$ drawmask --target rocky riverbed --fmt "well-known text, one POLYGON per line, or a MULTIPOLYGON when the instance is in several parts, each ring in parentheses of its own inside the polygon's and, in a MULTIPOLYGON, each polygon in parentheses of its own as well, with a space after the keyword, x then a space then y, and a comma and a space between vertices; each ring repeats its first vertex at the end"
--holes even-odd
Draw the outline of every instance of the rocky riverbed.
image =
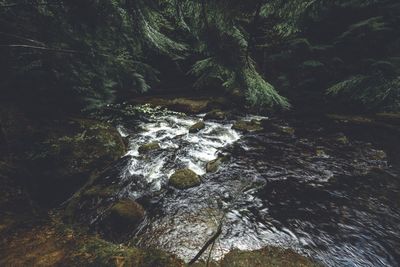
MULTIPOLYGON (((397 227, 400 222, 400 184, 395 145, 389 145, 396 137, 397 127, 385 120, 376 118, 377 125, 363 119, 338 116, 307 121, 294 117, 285 118, 258 116, 213 105, 202 113, 191 112, 183 113, 155 106, 123 104, 109 107, 89 120, 73 119, 71 123, 81 125, 72 132, 44 138, 40 143, 54 148, 64 147, 63 151, 73 151, 66 155, 75 155, 76 166, 98 166, 81 184, 87 183, 74 194, 72 188, 62 193, 68 194, 52 213, 43 217, 43 209, 28 197, 35 188, 24 187, 18 197, 10 195, 9 199, 20 199, 16 204, 26 201, 36 207, 34 212, 25 206, 24 218, 37 218, 41 214, 40 227, 21 226, 21 218, 15 219, 10 211, 2 225, 3 244, 0 251, 5 257, 4 264, 18 263, 22 264, 33 263, 45 255, 47 266, 83 262, 88 265, 145 266, 181 266, 199 256, 198 266, 206 265, 206 261, 223 266, 300 266, 396 266, 399 262, 400 234, 397 227), (31 251, 32 236, 43 236, 43 250, 35 250, 29 259, 21 250, 31 251), (116 161, 100 155, 104 149, 115 152, 116 161), (376 136, 383 133, 387 136, 385 143, 378 143, 376 136), (103 144, 98 144, 102 133, 110 138, 103 144), (369 127, 371 134, 365 134, 364 127, 369 127), (103 167, 94 158, 103 159, 103 167), (57 242, 57 249, 49 249, 57 242), (199 254, 202 248, 206 248, 204 253, 199 254), (94 149, 103 145, 103 150, 94 149), (113 132, 111 124, 118 130, 113 132), (96 120, 104 121, 97 125, 96 120)), ((8 180, 14 169, 8 160, 1 177, 8 180)), ((58 192, 48 184, 48 188, 55 191, 36 199, 42 202, 58 192)), ((4 208, 11 203, 2 201, 4 208)), ((38 221, 29 219, 35 225, 38 221)), ((63 174, 58 178, 69 177, 63 174)))

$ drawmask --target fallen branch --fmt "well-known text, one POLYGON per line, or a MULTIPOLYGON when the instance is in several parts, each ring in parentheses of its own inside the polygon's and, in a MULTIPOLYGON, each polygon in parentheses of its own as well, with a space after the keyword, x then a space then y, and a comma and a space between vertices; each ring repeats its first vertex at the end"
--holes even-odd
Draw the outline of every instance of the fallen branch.
POLYGON ((222 219, 219 225, 217 230, 211 238, 207 241, 196 255, 188 264, 191 265, 195 263, 207 249, 209 246, 213 244, 222 232, 222 219))
MULTIPOLYGON (((195 263, 202 255, 208 248, 211 244, 212 245, 207 262, 208 267, 214 245, 215 242, 222 232, 222 228, 225 217, 229 210, 229 209, 230 208, 226 209, 219 223, 217 230, 208 240, 203 246, 193 259, 187 265, 191 265, 195 263)), ((231 204, 230 207, 234 206, 233 205, 238 199, 241 194, 239 193, 243 193, 249 185, 251 184, 247 183, 239 190, 231 204)))

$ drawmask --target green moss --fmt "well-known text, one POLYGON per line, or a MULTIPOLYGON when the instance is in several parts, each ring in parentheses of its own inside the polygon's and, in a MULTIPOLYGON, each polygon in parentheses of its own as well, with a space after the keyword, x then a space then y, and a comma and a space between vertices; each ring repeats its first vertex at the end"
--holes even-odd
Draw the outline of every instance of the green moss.
POLYGON ((202 121, 200 121, 196 123, 189 128, 189 133, 196 133, 205 128, 205 123, 202 121))
POLYGON ((178 170, 170 177, 169 182, 173 187, 180 189, 185 189, 197 186, 201 184, 201 180, 199 176, 191 170, 187 168, 186 169, 182 169, 178 170))
POLYGON ((140 154, 144 154, 149 152, 152 151, 157 150, 161 148, 158 142, 150 142, 152 143, 145 144, 141 146, 140 146, 138 150, 140 154))
POLYGON ((133 247, 128 247, 115 244, 96 238, 91 238, 80 245, 77 250, 68 261, 72 264, 78 264, 81 266, 94 266, 98 267, 119 266, 142 267, 174 267, 185 266, 184 263, 175 257, 161 251, 150 249, 143 250, 133 247))
POLYGON ((243 251, 235 250, 230 252, 225 256, 221 262, 221 267, 246 267, 250 266, 277 267, 307 267, 320 266, 305 257, 300 255, 296 253, 291 250, 286 249, 282 249, 274 247, 268 247, 259 250, 253 251, 243 251))

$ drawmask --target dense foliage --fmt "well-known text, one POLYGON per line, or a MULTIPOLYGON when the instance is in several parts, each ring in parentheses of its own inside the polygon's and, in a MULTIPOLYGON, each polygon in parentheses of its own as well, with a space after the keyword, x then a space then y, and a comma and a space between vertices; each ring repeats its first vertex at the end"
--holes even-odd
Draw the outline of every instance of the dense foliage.
POLYGON ((0 0, 0 54, 2 58, 0 68, 3 78, 0 82, 5 96, 39 105, 75 110, 110 103, 131 93, 143 93, 155 88, 180 87, 190 90, 216 88, 229 91, 239 89, 243 92, 249 105, 259 108, 288 108, 289 104, 285 96, 298 106, 320 103, 340 101, 352 105, 357 102, 358 110, 399 110, 399 21, 400 7, 396 0, 343 1, 311 0, 253 0, 249 1, 229 0, 61 0, 0 0))

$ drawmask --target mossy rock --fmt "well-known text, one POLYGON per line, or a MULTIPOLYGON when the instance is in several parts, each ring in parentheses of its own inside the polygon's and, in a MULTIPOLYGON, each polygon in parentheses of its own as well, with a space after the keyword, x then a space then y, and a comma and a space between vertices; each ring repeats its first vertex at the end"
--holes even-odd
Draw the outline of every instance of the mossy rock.
POLYGON ((212 173, 217 172, 221 164, 225 163, 225 162, 229 161, 229 156, 221 156, 211 161, 206 164, 206 170, 208 173, 212 173))
POLYGON ((230 252, 225 256, 221 262, 221 267, 246 267, 250 266, 257 267, 255 266, 270 267, 313 267, 320 266, 315 263, 309 259, 294 252, 294 251, 287 249, 282 249, 274 247, 267 247, 262 249, 254 251, 246 251, 234 250, 230 252))
POLYGON ((196 123, 189 128, 189 133, 196 133, 205 128, 205 123, 202 121, 200 121, 196 123))
POLYGON ((215 109, 209 112, 205 115, 204 120, 226 120, 228 118, 229 114, 226 112, 222 111, 218 109, 215 109))
POLYGON ((140 146, 138 150, 140 154, 144 154, 149 152, 152 151, 157 150, 161 148, 158 142, 150 142, 152 143, 145 144, 141 146, 140 146))
POLYGON ((142 206, 136 202, 128 199, 124 199, 126 200, 121 200, 119 201, 111 207, 109 211, 110 215, 109 215, 114 221, 118 221, 122 224, 138 224, 144 218, 144 214, 145 212, 142 206))
POLYGON ((182 169, 178 170, 171 176, 169 180, 169 184, 178 189, 185 189, 193 187, 195 187, 201 184, 201 180, 199 176, 194 172, 187 168, 186 169, 182 169))
POLYGON ((104 218, 102 218, 99 224, 99 232, 107 238, 112 240, 119 241, 123 239, 134 230, 140 223, 144 218, 145 214, 145 210, 140 204, 135 201, 128 199, 124 199, 118 201, 109 208, 104 218))
POLYGON ((240 121, 237 121, 233 124, 232 129, 244 132, 258 132, 263 130, 264 129, 262 126, 261 121, 255 120, 248 121, 242 120, 238 120, 240 121))

